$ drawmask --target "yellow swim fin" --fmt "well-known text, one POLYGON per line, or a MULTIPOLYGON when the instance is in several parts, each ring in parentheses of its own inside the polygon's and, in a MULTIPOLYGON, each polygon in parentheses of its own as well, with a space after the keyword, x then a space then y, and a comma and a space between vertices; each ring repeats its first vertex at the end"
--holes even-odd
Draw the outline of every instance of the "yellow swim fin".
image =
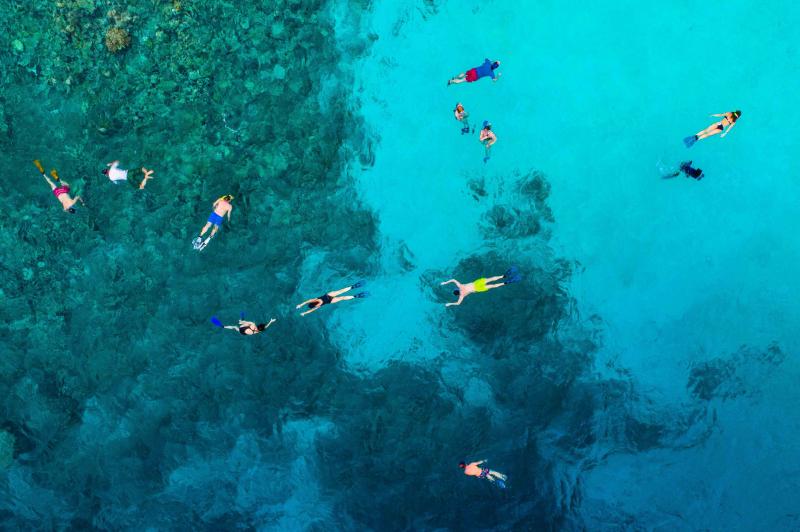
POLYGON ((40 173, 44 174, 44 170, 39 160, 34 160, 33 162, 34 164, 40 172, 40 173))
POLYGON ((58 181, 60 179, 57 173, 56 169, 51 169, 50 174, 54 179, 54 180, 58 181))

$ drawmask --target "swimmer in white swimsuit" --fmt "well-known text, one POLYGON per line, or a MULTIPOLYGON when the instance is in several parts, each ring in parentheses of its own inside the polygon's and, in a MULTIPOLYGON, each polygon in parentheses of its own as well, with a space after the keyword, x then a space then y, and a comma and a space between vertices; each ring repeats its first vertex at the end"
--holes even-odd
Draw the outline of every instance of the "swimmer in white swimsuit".
MULTIPOLYGON (((127 181, 128 175, 128 170, 122 169, 118 166, 120 161, 116 160, 106 165, 110 167, 102 172, 115 184, 118 184, 124 181, 127 181)), ((148 170, 142 166, 142 171, 144 175, 143 179, 140 183, 138 188, 143 190, 148 180, 153 178, 152 175, 155 170, 148 170)))

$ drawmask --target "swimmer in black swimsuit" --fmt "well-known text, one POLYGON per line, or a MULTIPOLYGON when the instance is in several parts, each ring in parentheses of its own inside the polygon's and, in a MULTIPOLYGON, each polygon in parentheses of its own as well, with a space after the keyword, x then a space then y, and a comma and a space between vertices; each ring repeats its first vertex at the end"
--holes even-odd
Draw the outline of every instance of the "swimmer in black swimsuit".
POLYGON ((315 311, 325 305, 332 304, 356 298, 363 298, 369 296, 369 292, 362 292, 355 295, 341 295, 353 289, 358 288, 364 285, 364 281, 359 281, 353 285, 339 290, 327 293, 319 297, 311 299, 297 305, 296 308, 299 309, 304 306, 306 306, 310 309, 300 314, 303 316, 315 311))
POLYGON ((692 136, 684 138, 684 142, 687 147, 691 147, 697 140, 701 140, 714 135, 720 134, 721 138, 727 135, 734 126, 741 114, 740 110, 719 114, 712 114, 711 117, 721 117, 720 121, 712 125, 692 136), (727 131, 722 132, 727 125, 728 127, 727 131))

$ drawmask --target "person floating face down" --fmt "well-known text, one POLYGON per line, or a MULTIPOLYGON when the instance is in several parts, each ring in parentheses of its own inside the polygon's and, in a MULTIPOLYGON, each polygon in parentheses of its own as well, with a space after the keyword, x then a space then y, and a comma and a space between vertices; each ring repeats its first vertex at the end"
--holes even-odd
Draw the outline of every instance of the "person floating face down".
POLYGON ((458 296, 458 300, 455 302, 446 303, 446 306, 455 306, 460 305, 465 298, 474 293, 483 292, 509 284, 516 283, 523 280, 516 267, 511 267, 504 275, 487 278, 480 278, 470 283, 463 284, 454 279, 442 282, 440 285, 445 285, 453 282, 458 288, 452 291, 454 295, 458 296))
POLYGON ((80 196, 72 198, 70 194, 70 187, 68 183, 60 178, 56 170, 52 169, 50 173, 52 180, 45 175, 44 170, 39 160, 35 160, 34 163, 37 168, 50 187, 53 194, 56 198, 61 203, 63 210, 72 214, 76 213, 75 205, 79 202, 84 203, 80 196))
POLYGON ((712 117, 718 117, 722 119, 704 129, 692 136, 686 137, 683 142, 687 148, 692 146, 697 141, 719 134, 722 139, 733 129, 742 113, 739 109, 735 111, 709 115, 712 117), (726 126, 727 130, 723 131, 726 126))
POLYGON ((235 197, 231 195, 226 195, 217 199, 213 204, 213 209, 206 223, 202 229, 198 237, 195 238, 194 243, 195 247, 202 250, 215 235, 221 226, 225 216, 227 215, 229 222, 233 207, 231 202, 235 197), (202 242, 202 237, 212 225, 214 226, 210 235, 202 242))
POLYGON ((482 460, 467 464, 463 461, 459 463, 459 467, 464 470, 464 475, 477 477, 481 479, 486 479, 493 483, 497 483, 498 487, 505 488, 505 482, 508 476, 488 468, 479 467, 487 460, 482 460))
POLYGON ((465 82, 474 82, 484 77, 490 77, 493 81, 497 81, 501 74, 494 71, 500 66, 500 61, 490 61, 487 57, 483 64, 461 73, 448 81, 448 86, 452 84, 457 84, 465 82))
MULTIPOLYGON (((103 170, 103 174, 107 176, 112 183, 119 184, 128 180, 128 170, 121 169, 119 166, 119 160, 115 160, 110 163, 107 163, 107 169, 103 170)), ((144 176, 138 187, 140 190, 144 189, 148 180, 153 178, 152 175, 155 170, 149 170, 144 167, 141 168, 144 176)))
POLYGON ((362 287, 366 281, 359 281, 355 284, 336 291, 329 292, 321 296, 307 300, 297 305, 296 309, 306 306, 309 310, 301 313, 302 317, 317 310, 326 305, 332 304, 357 298, 365 298, 369 296, 369 292, 363 292, 353 295, 341 295, 351 290, 362 287))
POLYGON ((223 328, 231 330, 237 330, 242 335, 255 335, 264 331, 277 320, 273 317, 267 324, 261 323, 257 324, 254 322, 240 319, 238 325, 234 326, 234 325, 223 326, 223 328))
POLYGON ((492 130, 492 125, 487 121, 483 121, 483 127, 480 133, 479 140, 485 147, 485 155, 483 160, 485 164, 489 159, 491 157, 490 153, 490 149, 492 145, 496 143, 497 139, 496 135, 492 130))
POLYGON ((460 103, 457 103, 453 111, 455 119, 463 124, 461 131, 462 135, 465 134, 470 133, 470 127, 468 119, 469 115, 465 110, 464 106, 460 103))
POLYGON ((683 161, 680 165, 678 170, 670 174, 664 176, 665 179, 673 178, 678 176, 682 173, 688 178, 692 178, 699 181, 705 176, 702 170, 698 168, 694 168, 692 165, 692 161, 683 161))

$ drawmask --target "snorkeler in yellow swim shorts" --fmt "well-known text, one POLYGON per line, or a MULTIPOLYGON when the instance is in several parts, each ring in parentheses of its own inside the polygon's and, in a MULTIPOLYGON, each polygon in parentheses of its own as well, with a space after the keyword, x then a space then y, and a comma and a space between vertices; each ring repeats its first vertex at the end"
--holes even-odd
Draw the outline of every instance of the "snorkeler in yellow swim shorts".
POLYGON ((453 279, 439 283, 443 285, 450 283, 454 283, 458 288, 452 291, 459 298, 457 302, 446 303, 446 306, 456 305, 460 305, 464 298, 473 293, 485 292, 495 288, 521 281, 522 278, 516 267, 511 267, 504 275, 477 279, 471 283, 463 284, 458 281, 453 279), (502 282, 491 284, 501 280, 502 282))

